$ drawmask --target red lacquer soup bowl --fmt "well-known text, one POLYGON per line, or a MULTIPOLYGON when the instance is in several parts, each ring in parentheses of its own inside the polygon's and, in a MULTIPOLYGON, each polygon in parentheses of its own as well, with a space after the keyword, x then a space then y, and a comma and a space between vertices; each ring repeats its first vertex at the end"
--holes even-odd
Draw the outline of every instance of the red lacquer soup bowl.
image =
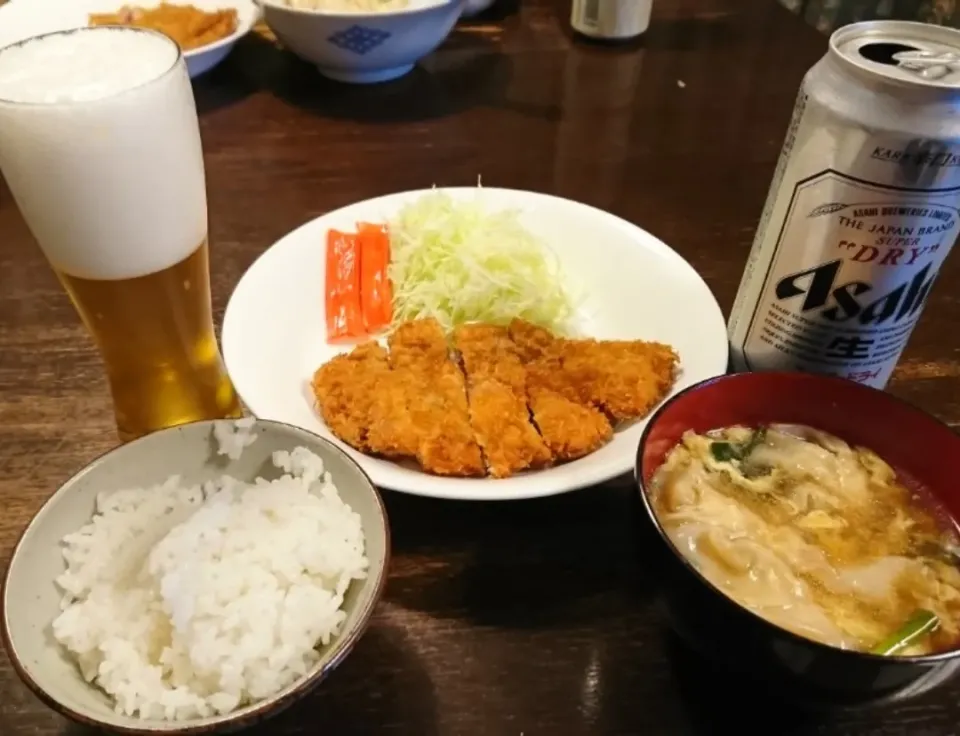
POLYGON ((894 468, 909 487, 918 484, 937 497, 954 517, 960 519, 960 437, 939 421, 892 395, 842 379, 802 373, 761 372, 735 374, 711 379, 692 386, 666 402, 649 421, 638 449, 636 477, 642 503, 641 523, 650 538, 651 567, 671 626, 694 649, 718 662, 802 702, 820 705, 853 705, 914 695, 938 685, 960 668, 960 650, 915 657, 887 657, 831 647, 790 633, 742 607, 709 583, 670 541, 647 496, 647 484, 686 430, 701 432, 735 425, 758 426, 779 423, 807 425, 832 434, 851 444, 870 448, 894 468))

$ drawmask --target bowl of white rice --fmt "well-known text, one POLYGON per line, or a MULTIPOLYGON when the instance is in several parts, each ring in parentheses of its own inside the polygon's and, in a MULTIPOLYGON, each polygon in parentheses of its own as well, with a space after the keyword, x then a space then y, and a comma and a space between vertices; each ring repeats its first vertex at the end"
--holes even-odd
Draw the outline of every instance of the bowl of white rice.
POLYGON ((466 7, 465 0, 257 0, 262 8, 264 20, 283 46, 302 59, 315 65, 321 74, 337 81, 358 84, 378 83, 398 78, 411 71, 417 62, 432 52, 447 38, 466 7))
POLYGON ((11 660, 22 680, 48 705, 77 722, 120 733, 208 734, 242 728, 270 717, 308 693, 343 660, 365 630, 384 586, 389 556, 389 529, 380 496, 361 468, 335 445, 302 429, 279 423, 250 419, 192 423, 155 433, 106 453, 71 478, 44 504, 25 530, 10 560, 2 596, 2 636, 11 660))

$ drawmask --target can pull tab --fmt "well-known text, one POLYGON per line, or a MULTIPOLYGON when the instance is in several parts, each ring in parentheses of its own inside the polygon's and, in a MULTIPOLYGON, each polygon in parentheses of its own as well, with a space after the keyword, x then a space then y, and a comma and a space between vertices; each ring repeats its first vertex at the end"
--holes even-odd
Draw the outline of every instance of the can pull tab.
POLYGON ((922 78, 932 80, 940 79, 952 72, 960 69, 960 56, 954 52, 943 51, 908 50, 894 54, 893 58, 900 68, 917 73, 922 78))

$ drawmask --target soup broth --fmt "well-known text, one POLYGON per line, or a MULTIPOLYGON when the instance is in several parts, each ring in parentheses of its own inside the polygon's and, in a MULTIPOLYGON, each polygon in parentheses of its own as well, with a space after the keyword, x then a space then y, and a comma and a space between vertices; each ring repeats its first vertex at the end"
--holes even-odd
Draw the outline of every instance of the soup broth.
POLYGON ((841 648, 888 655, 920 655, 954 648, 960 639, 960 534, 946 510, 899 481, 894 470, 872 451, 851 446, 836 437, 808 427, 775 425, 758 429, 732 427, 701 434, 687 432, 652 478, 650 493, 655 513, 675 546, 713 584, 733 600, 771 622, 798 635, 841 648))

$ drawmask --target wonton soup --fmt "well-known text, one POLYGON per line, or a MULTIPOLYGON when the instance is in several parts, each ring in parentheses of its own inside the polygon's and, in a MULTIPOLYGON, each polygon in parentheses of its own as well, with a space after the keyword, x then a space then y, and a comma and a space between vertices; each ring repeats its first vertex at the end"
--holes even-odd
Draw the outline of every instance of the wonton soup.
POLYGON ((870 450, 850 446, 838 438, 808 427, 775 425, 757 430, 737 426, 702 434, 687 432, 652 478, 649 495, 658 518, 674 545, 711 583, 741 605, 774 624, 806 638, 844 649, 898 656, 929 654, 956 647, 960 637, 960 540, 956 525, 943 509, 899 483, 894 470, 870 450))

